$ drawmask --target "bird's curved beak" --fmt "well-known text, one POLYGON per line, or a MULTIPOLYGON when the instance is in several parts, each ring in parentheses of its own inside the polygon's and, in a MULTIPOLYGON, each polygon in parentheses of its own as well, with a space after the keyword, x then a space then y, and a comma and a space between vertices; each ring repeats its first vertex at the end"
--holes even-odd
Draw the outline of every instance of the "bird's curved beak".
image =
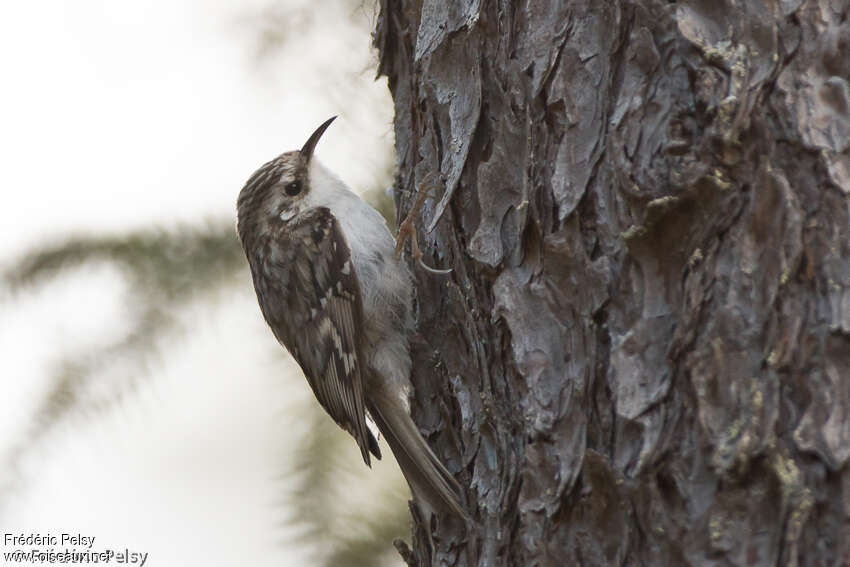
POLYGON ((301 149, 300 153, 306 162, 309 162, 312 156, 314 150, 319 140, 325 131, 336 118, 338 116, 333 116, 322 124, 315 130, 301 149))

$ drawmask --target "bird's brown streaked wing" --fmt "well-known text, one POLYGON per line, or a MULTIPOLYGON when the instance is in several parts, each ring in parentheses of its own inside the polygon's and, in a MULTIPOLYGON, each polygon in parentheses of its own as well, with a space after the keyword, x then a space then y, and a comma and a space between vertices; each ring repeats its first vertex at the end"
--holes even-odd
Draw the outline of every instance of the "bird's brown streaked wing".
POLYGON ((361 348, 358 341, 363 312, 359 283, 350 256, 350 250, 334 216, 325 208, 318 208, 303 217, 293 229, 292 237, 303 252, 296 260, 298 267, 295 277, 301 279, 299 288, 313 289, 314 293, 298 298, 308 304, 300 306, 306 313, 302 329, 292 329, 289 348, 301 367, 319 402, 337 423, 357 439, 365 464, 370 465, 369 449, 380 459, 377 443, 366 426, 361 348))

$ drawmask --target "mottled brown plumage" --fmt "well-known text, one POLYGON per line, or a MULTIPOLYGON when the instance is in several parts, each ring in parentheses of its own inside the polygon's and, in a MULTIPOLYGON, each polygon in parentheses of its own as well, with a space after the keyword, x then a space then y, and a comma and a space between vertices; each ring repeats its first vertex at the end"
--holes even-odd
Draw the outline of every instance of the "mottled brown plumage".
POLYGON ((412 326, 410 311, 412 279, 406 265, 394 258, 395 243, 381 216, 312 158, 313 149, 332 119, 320 126, 300 151, 286 153, 260 167, 247 182, 238 199, 238 232, 247 256, 261 310, 278 341, 290 351, 302 369, 318 401, 330 416, 356 439, 367 466, 371 455, 380 458, 379 444, 367 427, 367 411, 385 436, 418 502, 430 508, 447 508, 464 518, 468 517, 458 501, 459 485, 427 444, 409 415, 410 374, 411 368, 408 339, 412 326))

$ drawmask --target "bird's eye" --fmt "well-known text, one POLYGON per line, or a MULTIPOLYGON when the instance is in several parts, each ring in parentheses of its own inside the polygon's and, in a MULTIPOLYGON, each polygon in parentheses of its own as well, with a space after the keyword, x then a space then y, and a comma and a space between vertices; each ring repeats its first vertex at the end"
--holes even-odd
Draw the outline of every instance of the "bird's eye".
POLYGON ((301 191, 301 182, 296 180, 289 183, 284 188, 287 195, 292 196, 298 195, 301 191))

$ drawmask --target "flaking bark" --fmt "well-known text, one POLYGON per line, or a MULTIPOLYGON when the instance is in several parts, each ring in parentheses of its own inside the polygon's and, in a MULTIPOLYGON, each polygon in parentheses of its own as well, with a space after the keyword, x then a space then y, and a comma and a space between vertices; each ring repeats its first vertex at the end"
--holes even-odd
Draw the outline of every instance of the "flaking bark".
POLYGON ((529 1, 383 2, 374 37, 394 99, 400 219, 407 212, 419 181, 437 170, 445 182, 419 216, 419 239, 431 265, 455 269, 449 277, 416 270, 419 343, 415 353, 416 419, 462 486, 480 526, 468 532, 454 523, 439 527, 431 549, 425 527, 416 523, 413 560, 417 565, 850 565, 850 123, 850 2, 843 0, 529 1))

